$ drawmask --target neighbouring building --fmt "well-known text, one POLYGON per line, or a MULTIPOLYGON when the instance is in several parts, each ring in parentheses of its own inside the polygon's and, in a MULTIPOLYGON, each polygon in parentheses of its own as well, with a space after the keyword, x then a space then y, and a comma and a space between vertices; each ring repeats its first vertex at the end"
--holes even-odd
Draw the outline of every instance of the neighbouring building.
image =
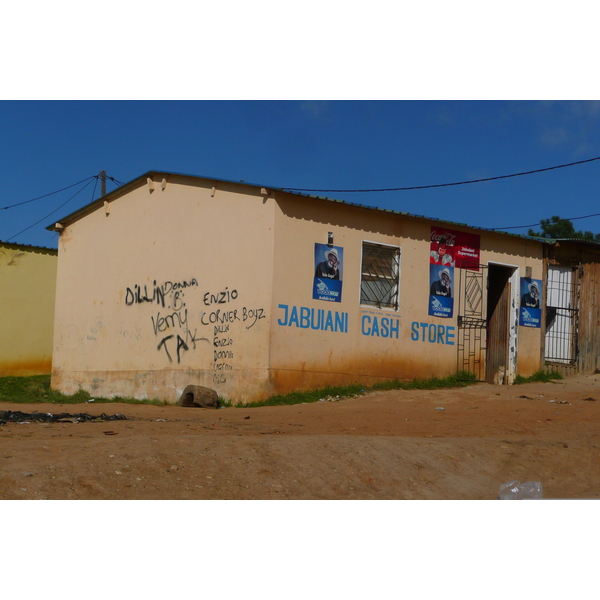
POLYGON ((0 241, 0 309, 2 313, 0 320, 0 376, 24 376, 50 373, 51 369, 57 262, 57 250, 47 248, 9 243, 0 241))
POLYGON ((549 240, 545 248, 545 261, 544 270, 546 277, 545 337, 543 341, 541 350, 546 370, 558 371, 564 375, 594 372, 600 368, 600 243, 590 241, 570 239, 549 240))
POLYGON ((387 379, 409 379, 451 375, 459 371, 473 371, 480 380, 510 384, 518 374, 528 376, 544 367, 546 269, 551 243, 536 239, 244 183, 151 171, 48 227, 60 233, 52 381, 52 387, 70 394, 81 388, 100 396, 120 395, 176 401, 187 384, 204 385, 239 403, 289 391, 355 382, 370 384, 387 379))

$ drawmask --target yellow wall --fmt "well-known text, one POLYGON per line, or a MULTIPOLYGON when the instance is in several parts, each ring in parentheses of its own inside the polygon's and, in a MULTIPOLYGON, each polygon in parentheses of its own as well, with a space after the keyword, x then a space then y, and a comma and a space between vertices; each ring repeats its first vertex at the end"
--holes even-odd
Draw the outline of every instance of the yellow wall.
POLYGON ((56 281, 57 254, 55 250, 16 245, 0 242, 0 306, 3 314, 0 320, 0 376, 16 375, 21 376, 49 373, 51 368, 52 342, 56 281))

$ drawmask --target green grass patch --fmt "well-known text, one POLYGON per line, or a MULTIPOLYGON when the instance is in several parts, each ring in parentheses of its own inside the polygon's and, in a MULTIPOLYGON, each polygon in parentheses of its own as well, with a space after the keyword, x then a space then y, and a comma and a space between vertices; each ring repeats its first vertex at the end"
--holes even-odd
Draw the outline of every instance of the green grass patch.
POLYGON ((122 397, 106 398, 90 395, 87 391, 80 389, 75 394, 69 395, 50 389, 50 375, 39 375, 26 377, 0 377, 0 401, 16 403, 42 403, 73 404, 88 403, 93 399, 94 403, 121 403, 163 405, 167 403, 160 400, 138 400, 134 398, 122 397))
POLYGON ((529 377, 523 377, 519 375, 515 376, 514 384, 520 384, 538 382, 542 382, 546 383, 555 380, 559 380, 563 379, 562 375, 557 371, 545 372, 540 370, 535 373, 529 377))
POLYGON ((474 373, 464 372, 460 372, 454 375, 443 378, 417 379, 408 382, 396 380, 388 381, 383 381, 375 384, 368 390, 387 390, 402 389, 406 390, 419 389, 429 389, 429 390, 446 388, 465 387, 477 381, 474 373))
POLYGON ((328 397, 337 398, 335 397, 346 398, 364 394, 367 388, 359 384, 355 384, 347 386, 328 387, 307 391, 298 391, 283 395, 279 395, 273 396, 265 400, 242 404, 237 404, 234 406, 243 408, 252 407, 270 406, 283 405, 291 405, 303 403, 317 402, 321 399, 328 397))
MULTIPOLYGON (((327 387, 308 391, 298 391, 283 395, 276 395, 262 401, 234 405, 231 400, 219 397, 219 406, 249 408, 265 406, 290 405, 317 402, 323 399, 335 401, 357 396, 373 391, 401 389, 407 390, 416 389, 440 389, 466 386, 476 382, 475 374, 463 372, 446 378, 416 379, 408 382, 396 380, 380 382, 370 387, 357 384, 342 386, 327 387)), ((26 377, 0 377, 0 401, 16 403, 41 403, 74 404, 88 403, 93 399, 95 403, 121 403, 163 405, 169 404, 161 400, 140 400, 124 397, 105 398, 91 395, 86 391, 81 389, 73 395, 66 395, 50 388, 50 374, 26 377)))
POLYGON ((417 379, 408 382, 396 380, 378 382, 370 387, 357 384, 346 386, 328 387, 307 391, 298 391, 283 395, 276 395, 262 401, 258 401, 245 404, 236 404, 235 406, 241 408, 249 408, 266 406, 287 405, 316 402, 324 399, 335 400, 363 395, 372 391, 376 391, 402 389, 406 390, 417 389, 438 389, 468 386, 477 381, 474 374, 466 372, 461 372, 445 378, 417 379))

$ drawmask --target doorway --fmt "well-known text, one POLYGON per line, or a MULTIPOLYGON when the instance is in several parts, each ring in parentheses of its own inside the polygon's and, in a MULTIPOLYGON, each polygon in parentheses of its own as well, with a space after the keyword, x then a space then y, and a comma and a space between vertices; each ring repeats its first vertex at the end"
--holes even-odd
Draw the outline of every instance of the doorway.
POLYGON ((517 292, 516 268, 504 265, 488 264, 487 323, 485 382, 493 384, 508 384, 513 382, 516 363, 516 338, 516 327, 511 327, 512 322, 516 322, 516 305, 513 292, 517 292))

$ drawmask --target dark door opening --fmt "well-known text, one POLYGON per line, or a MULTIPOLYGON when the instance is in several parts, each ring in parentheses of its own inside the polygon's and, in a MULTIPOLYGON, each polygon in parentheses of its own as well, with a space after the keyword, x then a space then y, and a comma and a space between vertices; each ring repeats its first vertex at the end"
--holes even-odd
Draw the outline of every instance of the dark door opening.
POLYGON ((514 268, 490 264, 488 271, 487 318, 487 333, 485 379, 486 383, 508 384, 509 334, 511 287, 510 281, 514 268))

